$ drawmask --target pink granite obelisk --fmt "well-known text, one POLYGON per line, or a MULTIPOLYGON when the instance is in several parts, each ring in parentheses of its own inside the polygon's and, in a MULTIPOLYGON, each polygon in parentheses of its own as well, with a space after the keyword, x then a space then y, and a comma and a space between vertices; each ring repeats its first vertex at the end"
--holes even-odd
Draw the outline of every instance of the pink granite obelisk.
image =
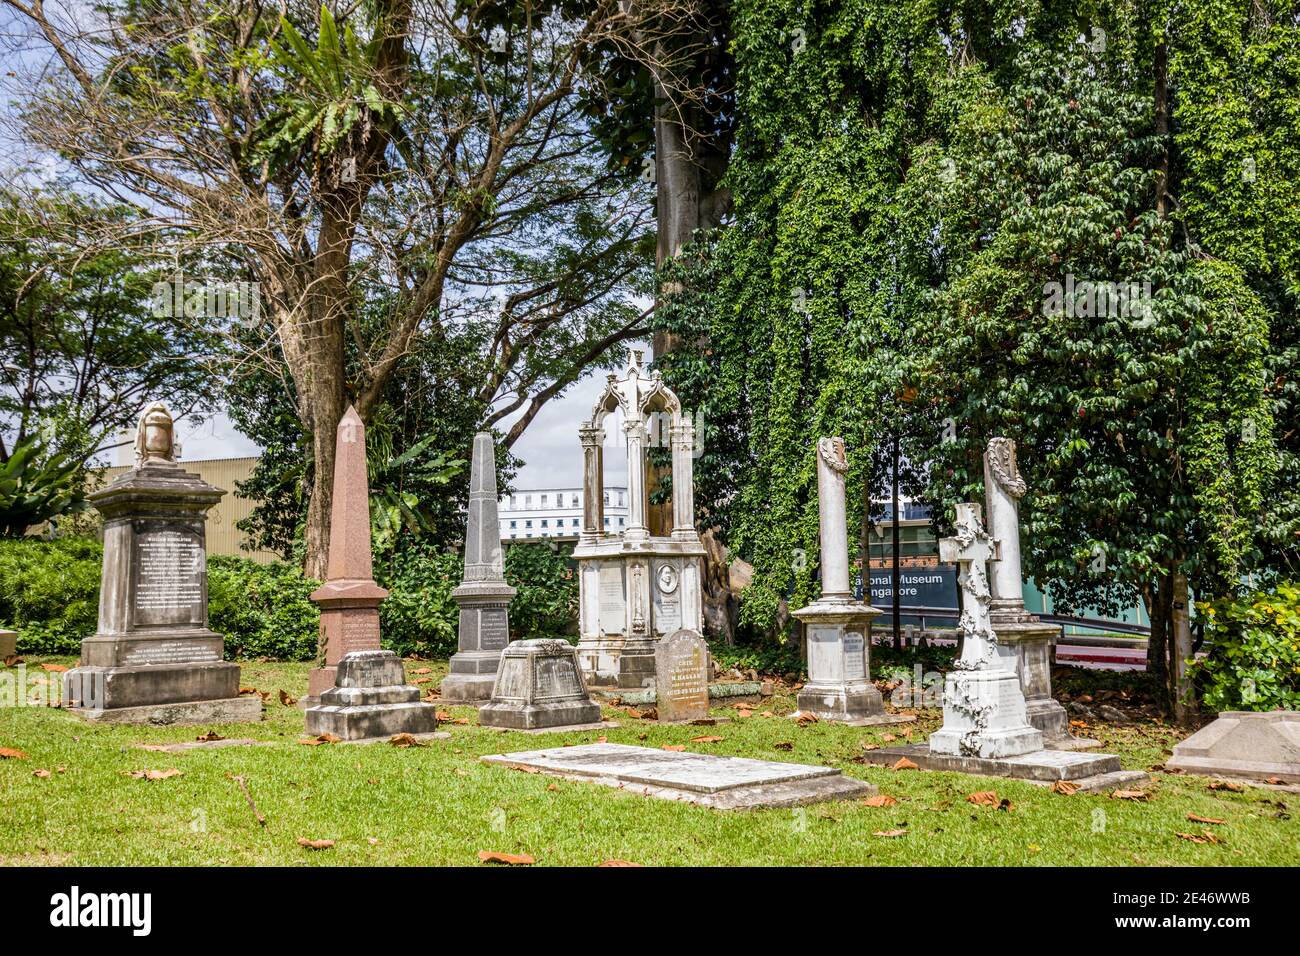
POLYGON ((354 407, 349 406, 336 430, 336 454, 326 583, 309 596, 321 608, 320 643, 324 650, 323 665, 310 671, 308 696, 315 699, 324 691, 334 687, 338 662, 351 651, 380 650, 380 630, 378 605, 389 593, 373 581, 368 482, 364 425, 354 407))

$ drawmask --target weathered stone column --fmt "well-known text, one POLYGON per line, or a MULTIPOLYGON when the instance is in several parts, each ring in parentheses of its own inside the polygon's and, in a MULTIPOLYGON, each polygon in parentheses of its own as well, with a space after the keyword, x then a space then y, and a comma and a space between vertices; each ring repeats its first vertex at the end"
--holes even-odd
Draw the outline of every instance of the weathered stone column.
POLYGON ((637 419, 625 421, 624 428, 627 440, 629 511, 628 526, 623 534, 628 541, 644 540, 650 537, 646 523, 646 490, 645 481, 647 429, 643 421, 637 419))
POLYGON ((985 487, 990 534, 1001 543, 1001 559, 994 563, 990 581, 990 619, 999 639, 998 651, 1007 666, 1017 674, 1026 702, 1026 713, 1030 724, 1042 732, 1047 742, 1069 741, 1068 717, 1063 707, 1053 699, 1051 685, 1051 649, 1060 634, 1059 627, 1044 623, 1024 608, 1018 506, 1018 501, 1026 491, 1026 485, 1018 470, 1015 441, 995 436, 990 440, 984 456, 985 487))
POLYGON ((439 694, 445 700, 457 702, 485 701, 490 699, 502 652, 509 642, 508 605, 516 590, 505 582, 500 534, 494 443, 490 432, 480 432, 475 436, 471 472, 471 484, 464 549, 464 568, 462 582, 452 595, 460 607, 458 634, 458 652, 451 657, 448 676, 441 682, 439 694))
POLYGON ((603 444, 605 437, 604 429, 598 425, 588 424, 579 429, 584 458, 583 521, 581 536, 583 540, 589 542, 597 540, 604 533, 603 520, 603 444))
POLYGON ((862 724, 888 723, 906 719, 885 715, 880 693, 869 680, 869 624, 880 611, 854 599, 849 588, 845 489, 845 477, 848 467, 842 438, 821 438, 816 444, 822 579, 822 594, 813 604, 792 612, 806 627, 809 680, 797 695, 798 710, 825 720, 862 724))
POLYGON ((690 422, 683 421, 670 427, 670 439, 672 451, 672 473, 673 521, 672 537, 679 539, 693 539, 698 537, 694 525, 693 464, 694 429, 690 422))

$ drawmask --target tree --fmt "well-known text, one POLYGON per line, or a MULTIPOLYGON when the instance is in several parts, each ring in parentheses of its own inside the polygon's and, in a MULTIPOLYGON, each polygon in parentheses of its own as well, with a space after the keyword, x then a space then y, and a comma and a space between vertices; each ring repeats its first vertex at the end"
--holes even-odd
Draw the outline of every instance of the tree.
POLYGON ((544 0, 522 4, 451 4, 385 0, 347 9, 286 4, 283 18, 257 4, 122 0, 106 6, 102 22, 76 33, 52 21, 40 3, 6 0, 53 50, 61 69, 25 103, 25 133, 34 144, 61 152, 87 182, 114 194, 141 198, 155 235, 186 248, 224 249, 259 281, 269 320, 263 345, 247 359, 281 365, 293 386, 297 417, 312 440, 311 488, 305 532, 307 573, 324 573, 334 461, 334 428, 350 402, 369 421, 403 358, 421 341, 472 326, 480 340, 478 393, 491 406, 487 425, 518 414, 505 440, 512 443, 543 406, 624 340, 644 334, 641 313, 629 302, 647 262, 647 203, 608 173, 579 91, 600 88, 599 56, 612 43, 634 50, 633 23, 614 0, 585 4, 544 0), (389 290, 387 312, 366 312, 363 297, 373 285, 389 290))

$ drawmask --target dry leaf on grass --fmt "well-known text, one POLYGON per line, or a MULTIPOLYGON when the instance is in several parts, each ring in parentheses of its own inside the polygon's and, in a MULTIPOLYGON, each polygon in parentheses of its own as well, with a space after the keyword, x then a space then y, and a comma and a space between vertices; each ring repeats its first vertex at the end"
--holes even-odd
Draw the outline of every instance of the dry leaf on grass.
POLYGON ((432 678, 420 678, 413 681, 413 685, 421 685, 433 682, 432 681, 432 678))
POLYGON ((643 864, 636 863, 620 859, 608 859, 596 865, 599 867, 643 867, 643 864))
POLYGON ((38 769, 33 772, 34 777, 43 779, 51 776, 51 771, 43 769, 38 769))
POLYGON ((1080 790, 1080 785, 1071 781, 1061 780, 1056 780, 1050 788, 1052 792, 1065 795, 1072 795, 1080 790))
POLYGON ((314 738, 302 739, 298 740, 298 744, 313 746, 324 744, 331 744, 339 742, 342 738, 330 733, 325 733, 314 738))
POLYGON ((409 673, 416 675, 423 675, 427 674, 432 673, 432 669, 428 667, 422 667, 414 669, 409 673))
POLYGON ((1237 782, 1222 780, 1214 780, 1208 784, 1208 790, 1221 790, 1240 793, 1246 791, 1246 786, 1237 782))
POLYGON ((786 751, 793 751, 793 743, 789 742, 778 742, 773 745, 775 750, 786 751))
POLYGON ((684 745, 663 745, 661 749, 672 752, 684 752, 686 748, 684 745))
POLYGON ((376 838, 371 837, 367 838, 367 842, 371 847, 376 846, 381 842, 376 838))
POLYGON ((436 710, 436 717, 439 722, 447 722, 452 720, 452 716, 449 712, 441 710, 436 710))
POLYGON ((1145 801, 1150 799, 1150 794, 1145 791, 1137 790, 1116 789, 1112 793, 1110 798, 1115 799, 1137 801, 1145 801))
POLYGON ((27 754, 23 751, 11 748, 0 747, 0 759, 16 759, 23 760, 27 759, 27 754))
POLYGON ((291 707, 297 704, 297 698, 292 697, 281 688, 278 692, 278 698, 281 704, 287 707, 291 707))
POLYGON ((796 724, 802 727, 810 724, 819 722, 818 718, 813 713, 800 713, 796 718, 796 724))
POLYGON ((897 738, 891 733, 886 733, 882 735, 881 740, 884 742, 892 742, 897 738))
POLYGON ((227 739, 223 736, 212 730, 209 731, 195 738, 197 742, 213 742, 227 739))
POLYGON ((878 794, 863 800, 864 806, 875 807, 887 807, 896 805, 899 802, 891 796, 884 794, 878 794))
POLYGON ((327 839, 311 840, 300 836, 297 840, 298 845, 313 850, 319 850, 333 848, 336 841, 327 839))
POLYGON ((594 742, 602 744, 609 742, 607 736, 598 736, 594 742))
POLYGON ((995 791, 980 791, 969 794, 966 799, 969 803, 980 805, 986 805, 995 806, 999 804, 999 799, 995 791))
POLYGON ((1175 836, 1198 844, 1221 844, 1222 840, 1206 829, 1201 835, 1177 832, 1176 831, 1175 836))
POLYGON ((1227 822, 1225 819, 1210 818, 1193 813, 1188 813, 1186 819, 1191 822, 1214 825, 1221 825, 1227 822))
POLYGON ((536 862, 532 856, 525 854, 516 855, 484 851, 478 851, 478 858, 483 862, 510 865, 531 865, 536 862))
POLYGON ((861 745, 862 749, 866 751, 872 751, 880 749, 880 744, 870 743, 864 741, 861 745))
POLYGON ((425 745, 416 736, 410 733, 398 733, 391 736, 389 740, 391 745, 401 748, 425 745))
POLYGON ((691 742, 704 743, 712 743, 721 742, 725 739, 720 736, 716 736, 704 735, 691 738, 691 742))
POLYGON ((469 725, 470 723, 469 718, 465 718, 455 718, 450 722, 456 725, 469 725))
POLYGON ((60 673, 67 672, 69 668, 63 665, 44 663, 40 665, 42 669, 47 672, 60 673))
POLYGON ((178 769, 172 768, 164 770, 151 770, 121 771, 122 775, 127 775, 137 779, 144 779, 152 781, 168 779, 174 777, 182 775, 183 772, 178 769))
POLYGON ((1272 776, 1265 779, 1264 783, 1272 785, 1282 785, 1287 783, 1288 781, 1280 777, 1272 776))
POLYGON ((901 757, 896 763, 892 765, 891 769, 896 771, 907 770, 912 770, 919 769, 918 765, 905 757, 901 757))
POLYGON ((752 717, 753 711, 749 709, 737 709, 737 717, 742 718, 747 718, 752 717))
POLYGON ((12 655, 5 657, 3 662, 6 667, 15 667, 24 662, 24 659, 16 655, 12 655))
POLYGON ((899 837, 907 835, 908 831, 902 828, 885 831, 876 831, 872 834, 878 837, 891 838, 899 837))

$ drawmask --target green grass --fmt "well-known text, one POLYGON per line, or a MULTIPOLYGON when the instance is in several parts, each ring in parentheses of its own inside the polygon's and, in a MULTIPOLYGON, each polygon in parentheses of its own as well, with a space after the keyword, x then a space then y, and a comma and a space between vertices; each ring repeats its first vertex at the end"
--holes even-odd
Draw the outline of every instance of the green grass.
MULTIPOLYGON (((1300 863, 1300 826, 1283 804, 1296 796, 1253 787, 1242 793, 1209 790, 1204 778, 1156 774, 1148 803, 1085 795, 1063 796, 1025 783, 870 767, 858 762, 864 743, 878 743, 897 726, 868 730, 761 717, 762 710, 788 715, 795 702, 779 695, 755 710, 754 716, 711 727, 662 726, 607 710, 622 726, 602 732, 612 742, 647 745, 684 744, 692 751, 831 765, 872 782, 899 804, 873 809, 855 801, 821 804, 799 810, 715 811, 483 764, 480 755, 594 741, 599 732, 531 736, 476 727, 473 708, 449 708, 471 725, 445 725, 452 738, 405 750, 387 744, 302 746, 303 713, 277 701, 280 688, 295 696, 305 691, 307 664, 245 664, 242 683, 272 692, 262 724, 215 727, 222 735, 258 738, 269 745, 172 753, 143 751, 134 744, 188 741, 208 728, 93 727, 60 710, 32 707, 0 709, 0 745, 25 751, 27 760, 0 759, 0 864, 137 865, 375 864, 478 865, 478 850, 531 854, 539 864, 589 866, 613 857, 650 865, 1295 865, 1300 863), (1013 802, 1011 811, 967 803, 967 794, 990 789, 1013 802), (231 774, 244 776, 267 825, 259 826, 231 774), (132 778, 122 772, 172 768, 184 774, 157 782, 132 778), (1208 829, 1223 842, 1199 845, 1174 836, 1208 829), (333 849, 311 851, 296 844, 299 837, 337 841, 333 849), (1188 813, 1226 820, 1218 827, 1188 822, 1188 813), (724 736, 720 744, 691 743, 692 736, 724 736), (894 839, 873 834, 898 828, 908 833, 894 839)), ((1132 770, 1161 763, 1179 735, 1152 723, 1143 727, 1090 727, 1132 770)), ((930 710, 912 728, 915 741, 937 727, 940 715, 930 710)), ((432 663, 433 679, 440 678, 446 663, 432 663)), ((28 658, 29 674, 43 660, 28 658)))

